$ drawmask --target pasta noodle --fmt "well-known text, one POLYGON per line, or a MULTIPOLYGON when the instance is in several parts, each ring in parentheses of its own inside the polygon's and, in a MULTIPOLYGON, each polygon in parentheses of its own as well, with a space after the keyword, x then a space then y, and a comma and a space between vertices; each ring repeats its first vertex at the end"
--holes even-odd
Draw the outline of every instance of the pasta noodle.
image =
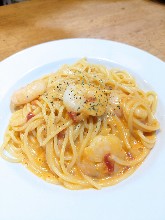
POLYGON ((126 72, 116 69, 108 69, 101 65, 89 64, 85 58, 72 65, 64 65, 55 73, 50 74, 29 84, 15 92, 11 99, 11 104, 14 110, 4 137, 4 141, 0 149, 0 153, 3 158, 11 162, 21 163, 38 176, 51 183, 62 185, 69 189, 80 189, 93 188, 100 189, 104 187, 116 184, 131 175, 144 160, 154 146, 156 139, 156 132, 159 128, 159 124, 154 115, 157 103, 157 97, 154 91, 145 92, 137 86, 135 79, 126 72))

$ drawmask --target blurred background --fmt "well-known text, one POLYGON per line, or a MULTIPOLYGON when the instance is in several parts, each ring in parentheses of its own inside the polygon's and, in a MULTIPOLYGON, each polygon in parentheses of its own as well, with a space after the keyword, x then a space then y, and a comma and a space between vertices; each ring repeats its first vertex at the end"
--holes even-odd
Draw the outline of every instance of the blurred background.
MULTIPOLYGON (((0 6, 5 5, 11 4, 14 3, 18 3, 24 1, 28 1, 26 0, 0 0, 0 6)), ((161 3, 165 3, 165 0, 149 0, 151 1, 160 2, 161 3)), ((44 0, 46 1, 48 0, 44 0)), ((110 1, 111 0, 109 0, 109 1, 110 1)))
POLYGON ((125 43, 147 51, 165 61, 165 1, 151 0, 0 0, 0 1, 3 6, 0 6, 0 61, 13 54, 21 50, 32 46, 38 44, 54 40, 70 38, 94 38, 105 39, 125 43))

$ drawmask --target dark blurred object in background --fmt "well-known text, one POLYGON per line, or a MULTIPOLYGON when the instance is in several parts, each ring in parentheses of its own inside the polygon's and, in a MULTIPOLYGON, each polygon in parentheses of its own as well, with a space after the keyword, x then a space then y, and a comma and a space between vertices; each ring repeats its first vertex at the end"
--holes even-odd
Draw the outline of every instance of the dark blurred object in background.
POLYGON ((159 3, 165 3, 165 0, 150 0, 152 1, 156 3, 156 2, 159 3))
POLYGON ((26 0, 0 0, 0 6, 4 5, 13 4, 11 3, 16 3, 21 2, 26 0))
POLYGON ((0 3, 1 5, 5 5, 13 3, 12 2, 12 0, 1 0, 0 3))

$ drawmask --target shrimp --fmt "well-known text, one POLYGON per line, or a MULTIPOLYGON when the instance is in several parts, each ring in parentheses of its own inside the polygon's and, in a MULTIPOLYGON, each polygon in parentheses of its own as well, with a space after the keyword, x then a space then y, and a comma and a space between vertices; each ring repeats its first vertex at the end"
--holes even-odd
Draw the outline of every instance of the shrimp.
POLYGON ((102 178, 108 175, 113 173, 117 168, 118 165, 113 161, 109 159, 109 155, 112 154, 121 158, 125 158, 126 154, 122 147, 122 143, 119 138, 111 134, 106 136, 101 135, 97 135, 92 141, 89 145, 89 146, 85 148, 83 158, 79 166, 83 173, 84 173, 89 176, 97 178, 102 178))
POLYGON ((143 120, 147 120, 146 119, 148 115, 148 114, 147 110, 141 107, 140 107, 136 109, 134 113, 135 117, 139 119, 145 121, 143 120))
POLYGON ((109 112, 118 116, 119 117, 121 117, 123 115, 121 103, 122 99, 122 95, 123 95, 120 91, 112 90, 109 97, 108 102, 107 108, 107 112, 109 112))
POLYGON ((114 135, 111 134, 106 136, 98 135, 93 139, 93 140, 88 147, 85 148, 84 153, 87 159, 88 159, 93 162, 102 162, 104 159, 105 155, 110 154, 112 154, 121 158, 124 158, 125 156, 125 152, 122 147, 122 143, 119 138, 114 135))
POLYGON ((15 92, 14 93, 11 98, 11 104, 15 106, 17 106, 25 104, 32 101, 33 100, 37 98, 41 95, 46 91, 46 82, 43 80, 37 80, 20 89, 15 92))
POLYGON ((104 114, 106 110, 107 101, 107 97, 105 93, 98 88, 95 87, 90 85, 83 85, 77 84, 79 85, 71 85, 67 87, 64 93, 63 98, 63 102, 68 112, 81 113, 86 114, 84 115, 100 116, 104 114))

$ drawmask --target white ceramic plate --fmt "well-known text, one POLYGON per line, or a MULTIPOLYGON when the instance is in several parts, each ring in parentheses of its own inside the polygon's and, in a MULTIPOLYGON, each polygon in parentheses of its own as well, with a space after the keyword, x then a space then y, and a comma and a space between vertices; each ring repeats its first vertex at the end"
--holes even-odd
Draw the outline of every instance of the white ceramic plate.
POLYGON ((12 92, 17 88, 47 73, 55 71, 64 63, 72 63, 80 58, 87 57, 90 62, 103 64, 109 67, 119 67, 128 71, 134 75, 141 87, 145 89, 151 89, 150 84, 159 96, 159 104, 157 116, 161 124, 161 129, 157 136, 157 142, 154 148, 146 160, 134 174, 119 184, 112 187, 104 188, 100 191, 94 190, 71 191, 59 186, 49 184, 34 175, 20 164, 12 164, 5 161, 0 158, 0 219, 5 220, 17 219, 54 220, 54 219, 61 220, 109 219, 118 220, 165 220, 165 214, 164 208, 165 202, 165 125, 164 121, 165 91, 164 85, 165 79, 165 66, 164 62, 153 56, 143 51, 130 46, 115 42, 92 39, 70 39, 64 40, 49 42, 24 50, 8 58, 0 63, 0 143, 2 143, 4 132, 8 122, 10 114, 9 104, 12 92))

